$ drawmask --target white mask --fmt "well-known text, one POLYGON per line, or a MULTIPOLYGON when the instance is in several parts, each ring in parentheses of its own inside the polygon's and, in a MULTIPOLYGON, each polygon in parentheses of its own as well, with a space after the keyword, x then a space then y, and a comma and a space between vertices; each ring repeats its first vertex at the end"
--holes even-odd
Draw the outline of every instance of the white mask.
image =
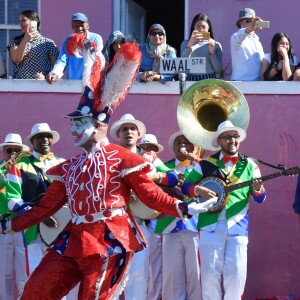
POLYGON ((73 136, 75 142, 75 146, 78 147, 82 147, 89 139, 94 133, 95 131, 95 127, 90 117, 83 117, 81 118, 75 118, 71 119, 71 126, 70 130, 73 136))

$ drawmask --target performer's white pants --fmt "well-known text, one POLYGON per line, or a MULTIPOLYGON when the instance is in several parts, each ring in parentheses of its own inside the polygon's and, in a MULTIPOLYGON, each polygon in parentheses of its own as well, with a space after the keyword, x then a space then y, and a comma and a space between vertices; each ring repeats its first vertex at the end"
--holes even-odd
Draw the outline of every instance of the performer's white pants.
MULTIPOLYGON (((150 251, 149 246, 147 248, 135 254, 134 255, 129 271, 129 279, 127 283, 124 291, 125 299, 128 300, 145 300, 147 292, 147 282, 149 266, 149 255, 150 251)), ((150 241, 150 237, 152 233, 150 231, 144 224, 138 224, 148 242, 150 241)))
POLYGON ((228 236, 227 231, 227 223, 225 219, 221 221, 218 221, 216 230, 214 232, 210 232, 202 230, 200 232, 200 244, 199 248, 200 254, 201 281, 202 285, 202 294, 203 300, 239 300, 243 294, 246 280, 247 266, 247 252, 248 236, 228 236), (221 280, 223 276, 224 299, 222 296, 221 280))
POLYGON ((162 247, 163 255, 163 284, 162 299, 173 300, 197 300, 201 299, 200 280, 198 249, 198 245, 199 241, 197 232, 187 230, 174 233, 164 234, 163 237, 162 247))
POLYGON ((11 234, 0 235, 0 300, 14 300, 14 290, 16 286, 19 296, 22 291, 24 287, 27 277, 29 270, 29 274, 36 268, 43 256, 40 237, 27 247, 27 253, 25 250, 22 232, 11 234))
POLYGON ((148 279, 148 290, 146 299, 149 300, 160 300, 162 296, 162 283, 163 279, 162 276, 162 239, 161 235, 157 235, 153 233, 151 233, 151 237, 149 242, 150 252, 150 261, 148 279))

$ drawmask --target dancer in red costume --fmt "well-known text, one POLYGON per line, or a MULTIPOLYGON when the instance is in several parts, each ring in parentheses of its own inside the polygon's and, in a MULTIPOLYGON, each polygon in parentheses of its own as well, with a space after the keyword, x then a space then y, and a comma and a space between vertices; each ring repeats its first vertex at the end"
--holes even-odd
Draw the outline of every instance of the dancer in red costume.
POLYGON ((80 281, 78 299, 110 299, 117 298, 126 282, 126 273, 133 254, 145 248, 146 242, 128 207, 131 188, 145 204, 156 210, 182 218, 194 214, 206 211, 216 200, 209 200, 205 203, 189 205, 171 197, 161 191, 147 176, 152 166, 144 158, 117 145, 109 144, 106 137, 109 118, 114 109, 124 98, 136 75, 139 65, 141 55, 136 45, 129 43, 124 44, 111 65, 98 76, 99 67, 105 62, 89 41, 79 40, 85 59, 92 59, 96 64, 90 64, 93 68, 92 73, 85 72, 86 77, 92 77, 96 71, 96 80, 84 78, 85 82, 94 82, 85 87, 77 110, 66 116, 71 120, 71 130, 76 146, 84 148, 82 153, 50 169, 47 174, 53 181, 42 200, 34 208, 10 221, 1 220, 2 233, 22 230, 39 222, 50 216, 68 202, 72 215, 72 219, 55 241, 51 244, 51 248, 29 279, 22 294, 21 299, 59 300, 80 281), (96 90, 101 86, 101 91, 96 90))

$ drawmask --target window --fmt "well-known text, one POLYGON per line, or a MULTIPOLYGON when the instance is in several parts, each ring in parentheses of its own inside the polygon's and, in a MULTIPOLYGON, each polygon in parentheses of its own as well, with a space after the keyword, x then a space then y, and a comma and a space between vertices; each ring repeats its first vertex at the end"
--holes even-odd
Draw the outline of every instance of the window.
POLYGON ((20 34, 21 34, 18 18, 21 11, 29 9, 39 12, 39 0, 0 0, 0 55, 8 72, 3 76, 8 78, 8 77, 12 75, 12 64, 10 59, 9 54, 6 48, 12 38, 20 34))

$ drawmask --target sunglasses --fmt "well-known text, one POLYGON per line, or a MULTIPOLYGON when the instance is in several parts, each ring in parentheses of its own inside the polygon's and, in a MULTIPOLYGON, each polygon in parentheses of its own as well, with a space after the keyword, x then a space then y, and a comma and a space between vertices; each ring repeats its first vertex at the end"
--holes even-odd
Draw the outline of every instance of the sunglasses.
POLYGON ((45 133, 41 133, 36 135, 32 138, 42 139, 46 138, 49 139, 53 139, 53 135, 51 134, 45 133))
POLYGON ((17 153, 21 151, 23 149, 17 148, 6 148, 5 151, 7 154, 10 154, 14 152, 17 153))
POLYGON ((251 23, 252 19, 244 19, 244 21, 243 19, 244 23, 251 23))
POLYGON ((232 135, 220 136, 219 139, 223 139, 227 142, 228 142, 232 139, 238 140, 240 139, 240 135, 236 134, 237 135, 232 135))
POLYGON ((164 34, 165 33, 158 31, 160 32, 154 31, 150 32, 150 35, 153 36, 160 35, 158 36, 163 36, 164 34))

